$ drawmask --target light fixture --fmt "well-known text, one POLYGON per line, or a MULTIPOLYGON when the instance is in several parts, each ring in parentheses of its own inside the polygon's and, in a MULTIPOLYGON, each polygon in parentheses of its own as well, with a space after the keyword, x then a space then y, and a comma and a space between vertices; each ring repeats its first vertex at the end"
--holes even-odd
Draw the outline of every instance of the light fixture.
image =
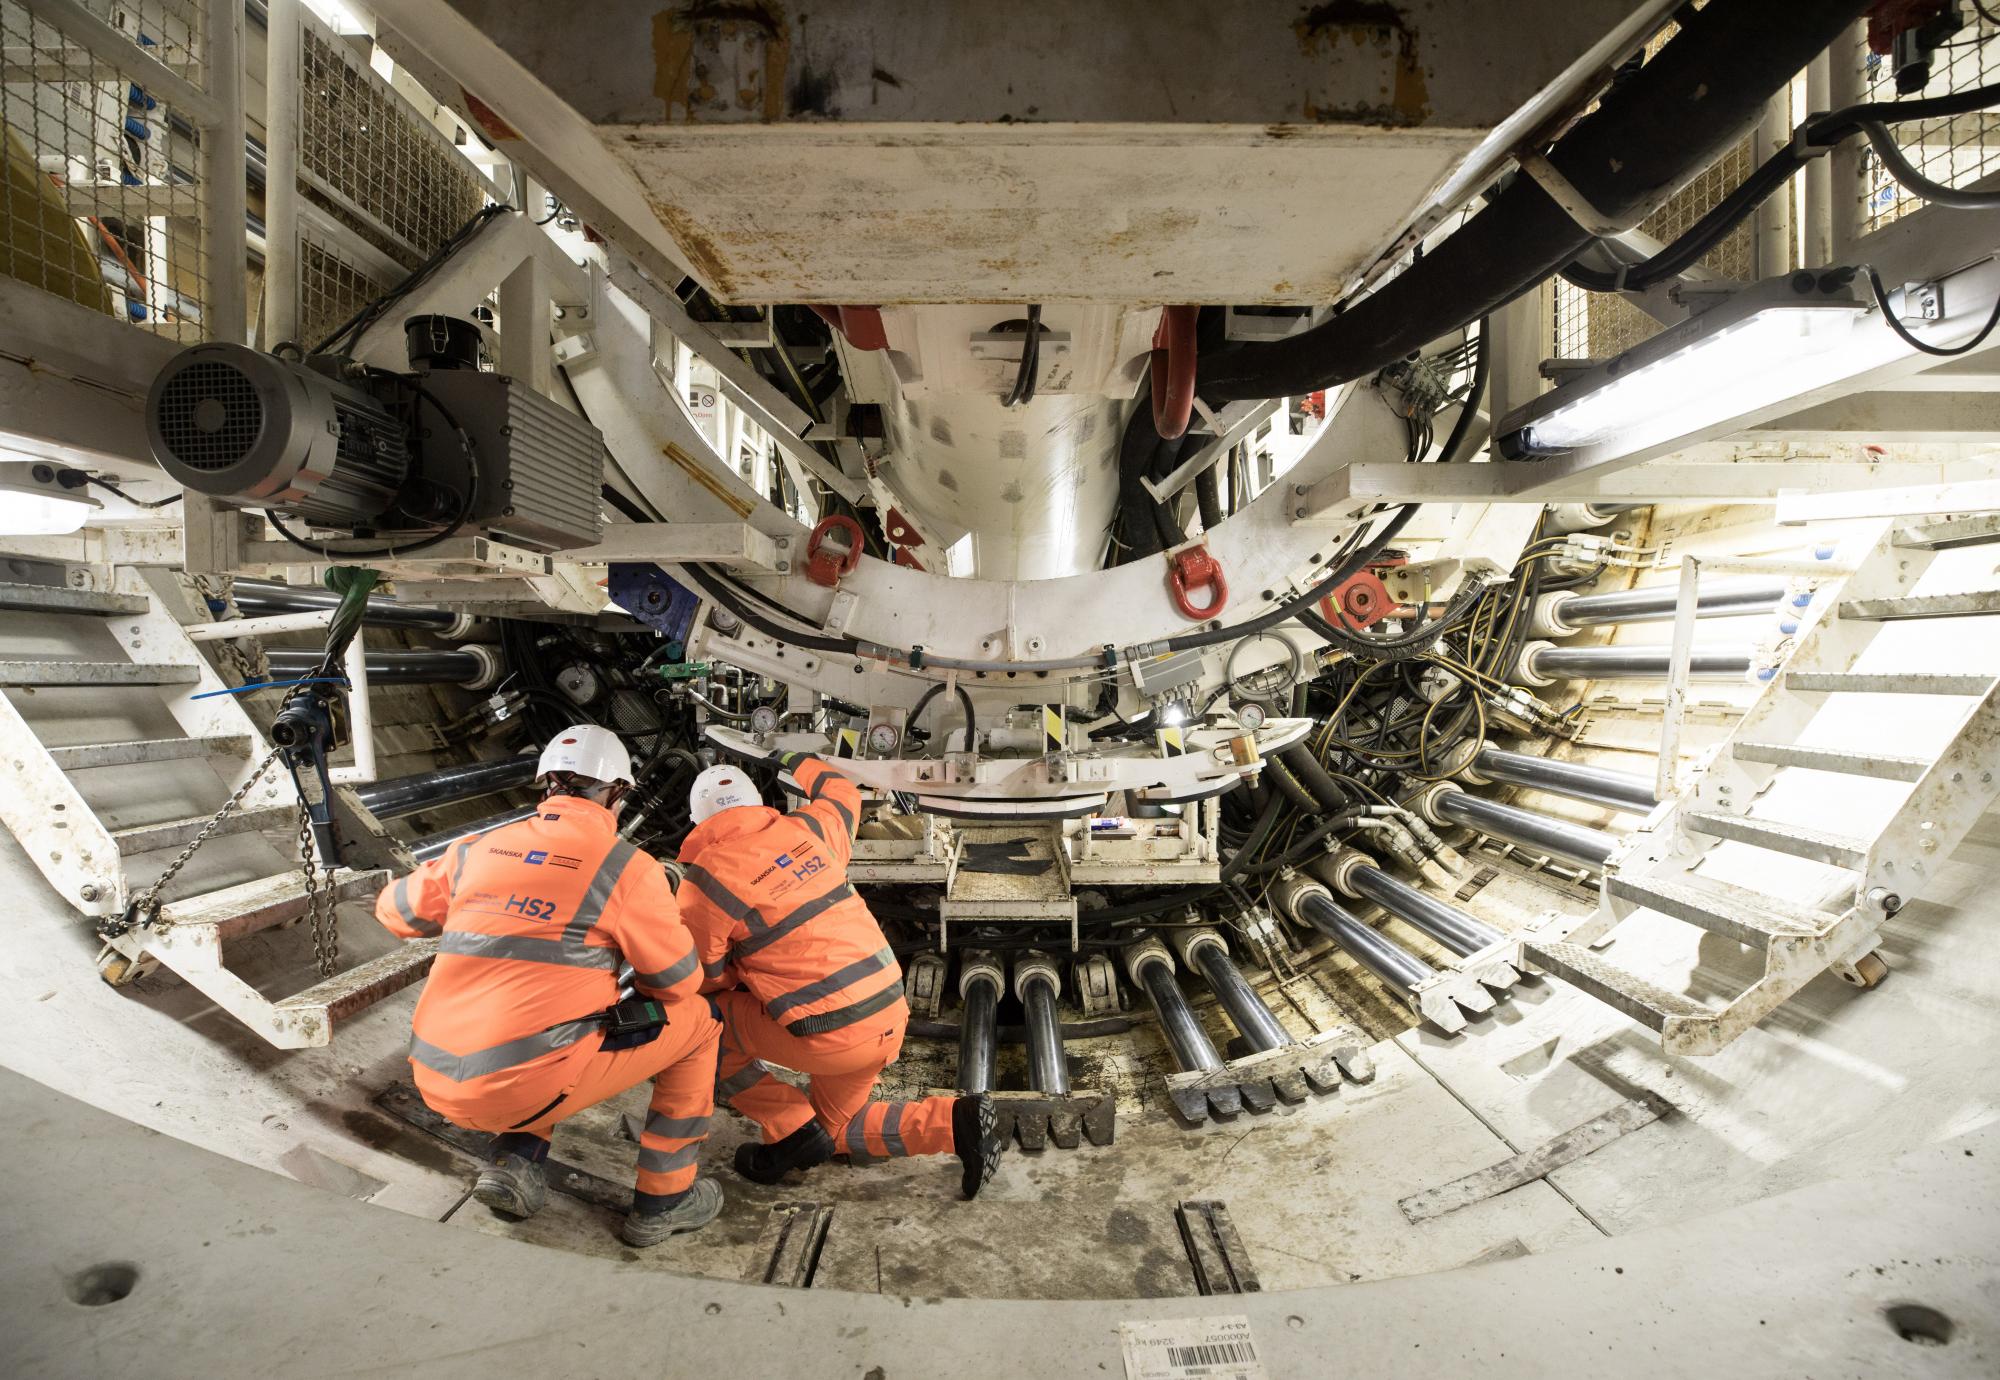
POLYGON ((1187 718, 1187 709, 1183 703, 1177 700, 1164 703, 1160 709, 1160 719, 1163 724, 1170 727, 1183 724, 1187 718))
POLYGON ((1679 438, 1825 386, 1878 364, 1885 352, 1882 328, 1866 319, 1869 304, 1843 276, 1801 272, 1756 284, 1567 382, 1504 418, 1498 430, 1500 456, 1511 460, 1563 454, 1614 443, 1621 454, 1679 438))
POLYGON ((101 504, 83 491, 81 472, 64 468, 47 461, 0 461, 0 536, 64 535, 77 531, 101 504))

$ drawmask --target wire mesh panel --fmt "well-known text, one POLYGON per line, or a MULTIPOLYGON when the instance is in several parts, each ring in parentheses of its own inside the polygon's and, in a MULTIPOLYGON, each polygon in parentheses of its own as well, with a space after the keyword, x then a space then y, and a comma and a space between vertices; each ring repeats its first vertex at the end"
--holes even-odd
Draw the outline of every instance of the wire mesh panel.
POLYGON ((486 189, 469 162, 370 68, 348 44, 308 19, 302 34, 300 176, 329 212, 409 269, 413 268, 484 205, 486 189))
MULTIPOLYGON (((1892 125, 1890 132, 1919 173, 1935 181, 1954 186, 1966 186, 2000 169, 2000 118, 1991 112, 1975 112, 1966 115, 1892 125)), ((1898 93, 1890 58, 1863 51, 1865 100, 1873 102, 1941 96, 1992 83, 2000 76, 2000 28, 1966 6, 1959 7, 1968 22, 1933 54, 1930 79, 1920 93, 1898 93)), ((1861 151, 1863 233, 1882 227, 1924 204, 1923 199, 1902 190, 1870 146, 1861 151)))
POLYGON ((188 340, 203 339, 209 285, 202 243, 200 194, 205 160, 193 121, 128 73, 145 73, 141 60, 152 57, 197 84, 201 78, 201 7, 192 0, 150 0, 138 5, 91 4, 90 9, 134 45, 130 65, 92 55, 76 38, 12 0, 0 0, 0 140, 4 140, 5 175, 0 184, 0 273, 151 330, 188 340))
POLYGON ((322 341, 369 301, 385 293, 392 284, 375 277, 331 247, 319 243, 309 236, 303 236, 299 247, 300 261, 299 339, 307 344, 322 341))

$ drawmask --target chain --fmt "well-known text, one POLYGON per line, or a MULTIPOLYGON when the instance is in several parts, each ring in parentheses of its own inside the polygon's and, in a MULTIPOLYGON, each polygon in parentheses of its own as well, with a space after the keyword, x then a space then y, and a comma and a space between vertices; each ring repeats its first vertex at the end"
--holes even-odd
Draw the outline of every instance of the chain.
POLYGON ((331 872, 322 878, 316 859, 310 810, 302 798, 298 807, 298 838, 315 962, 322 977, 332 977, 336 971, 338 958, 338 935, 335 927, 334 902, 331 872))
POLYGON ((109 928, 111 934, 123 933, 135 924, 143 924, 162 934, 171 928, 171 922, 160 919, 161 893, 225 819, 233 812, 280 758, 282 749, 273 749, 202 828, 150 887, 130 905, 124 917, 109 928))

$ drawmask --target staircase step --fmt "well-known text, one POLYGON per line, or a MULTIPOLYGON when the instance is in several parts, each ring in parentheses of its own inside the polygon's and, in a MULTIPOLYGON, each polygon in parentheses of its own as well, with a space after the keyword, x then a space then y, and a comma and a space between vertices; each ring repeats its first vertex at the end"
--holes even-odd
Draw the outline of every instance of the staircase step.
MULTIPOLYGON (((212 814, 111 831, 122 856, 183 846, 194 838, 208 823, 212 814)), ((292 829, 296 825, 297 811, 295 806, 286 805, 247 809, 239 808, 224 819, 210 834, 211 838, 266 829, 292 829)))
POLYGON ((0 686, 23 687, 160 685, 195 684, 200 680, 200 668, 194 665, 87 661, 48 661, 44 662, 0 661, 0 686))
POLYGON ((2000 590, 1846 601, 1838 604, 1838 613, 1842 618, 1877 621, 1890 621, 1944 617, 1956 617, 2000 614, 2000 590))
POLYGON ((248 757, 251 741, 245 736, 177 738, 55 747, 48 750, 51 758, 58 767, 66 771, 218 756, 248 757))
MULTIPOLYGON (((292 921, 306 914, 306 899, 303 878, 297 871, 256 880, 167 904, 161 910, 161 922, 174 927, 205 926, 213 928, 219 941, 239 938, 292 921)), ((381 870, 357 872, 343 869, 335 875, 333 890, 337 902, 374 896, 388 880, 390 874, 381 870)))
POLYGON ((1817 830, 1734 815, 1687 811, 1682 817, 1685 827, 1695 832, 1751 844, 1798 857, 1847 868, 1858 868, 1865 863, 1868 841, 1817 830))
POLYGON ((1990 674, 1933 673, 1873 673, 1792 671, 1784 674, 1784 688, 1796 691, 1852 693, 1896 693, 1953 696, 1983 696, 1996 679, 1990 674))
POLYGON ((1775 743, 1740 742, 1731 744, 1730 751, 1738 760, 1832 772, 1878 779, 1911 782, 1918 781, 1931 764, 1928 759, 1775 743))
POLYGON ((322 1014, 330 1026, 423 979, 436 956, 437 940, 412 940, 394 950, 327 979, 276 1004, 278 1012, 301 1015, 322 1014))
POLYGON ((1612 964, 1585 946, 1562 943, 1545 944, 1528 941, 1523 945, 1527 961, 1579 988, 1655 1031, 1663 1031, 1668 1017, 1710 1017, 1717 1013, 1694 999, 1668 991, 1612 964))
POLYGON ((149 601, 142 596, 52 586, 0 582, 0 610, 92 615, 137 614, 147 612, 149 601))
POLYGON ((1898 527, 1891 543, 1898 548, 1944 550, 2000 542, 2000 513, 1964 517, 1921 520, 1898 527))
POLYGON ((1752 948, 1764 948, 1772 938, 1816 934, 1837 921, 1836 915, 1798 910, 1781 898, 1725 883, 1694 877, 1640 877, 1611 874, 1605 881, 1610 894, 1729 938, 1752 948))

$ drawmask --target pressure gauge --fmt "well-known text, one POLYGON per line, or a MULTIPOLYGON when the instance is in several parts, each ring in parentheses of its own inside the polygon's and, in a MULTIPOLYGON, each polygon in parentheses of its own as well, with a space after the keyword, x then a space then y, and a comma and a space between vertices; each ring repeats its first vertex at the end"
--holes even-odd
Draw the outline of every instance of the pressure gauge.
POLYGON ((750 716, 750 727, 753 734, 760 738, 767 737, 776 731, 778 724, 777 711, 772 706, 764 705, 754 709, 750 716))
POLYGON ((1267 721, 1268 713, 1263 705, 1253 701, 1239 705, 1236 709, 1236 716, 1241 726, 1247 730, 1254 732, 1261 728, 1267 721))
POLYGON ((867 737, 870 750, 877 756, 887 756, 895 753, 900 741, 900 732, 895 724, 884 722, 870 726, 867 737))

